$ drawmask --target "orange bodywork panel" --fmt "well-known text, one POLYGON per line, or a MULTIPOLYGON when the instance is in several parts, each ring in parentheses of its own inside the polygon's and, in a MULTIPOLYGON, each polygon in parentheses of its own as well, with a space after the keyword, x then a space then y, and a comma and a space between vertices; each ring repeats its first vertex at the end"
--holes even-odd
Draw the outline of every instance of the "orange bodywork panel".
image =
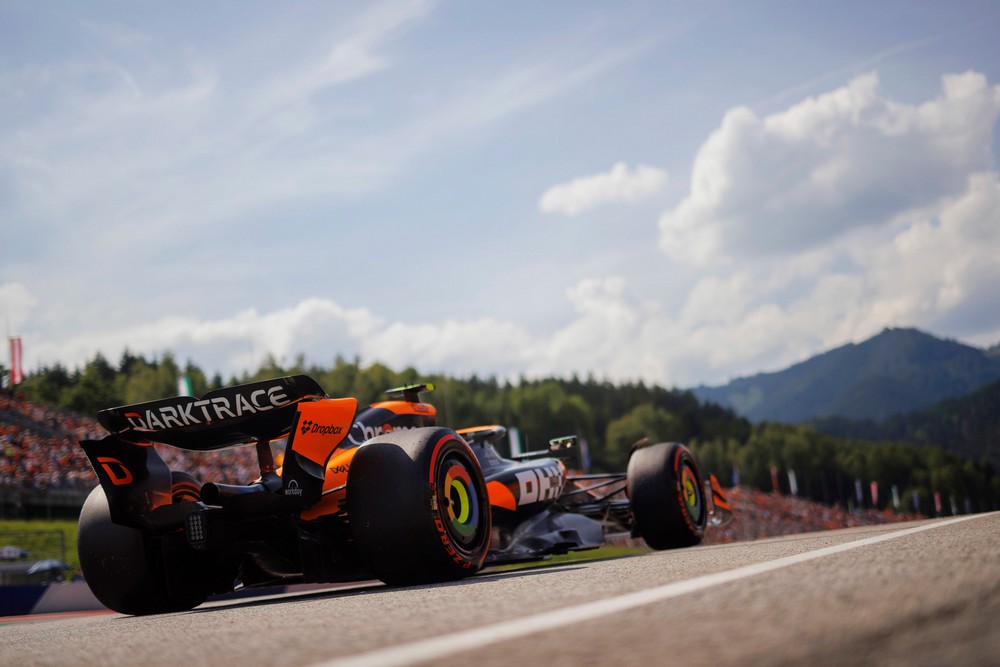
POLYGON ((433 405, 424 403, 405 401, 388 401, 372 404, 371 408, 380 408, 389 410, 398 415, 405 415, 407 414, 434 417, 436 417, 436 410, 433 405))
POLYGON ((463 428, 456 431, 459 435, 470 435, 481 432, 494 431, 504 427, 494 424, 489 425, 483 425, 463 428))
POLYGON ((487 483, 487 490, 490 503, 491 506, 500 507, 512 511, 516 511, 517 505, 516 499, 510 489, 504 483, 494 480, 487 483))
POLYGON ((351 462, 359 447, 353 447, 334 453, 327 464, 322 498, 318 503, 300 513, 300 517, 305 520, 311 520, 325 515, 336 514, 341 511, 341 504, 347 493, 346 486, 351 462))
POLYGON ((503 425, 493 425, 477 426, 460 429, 456 432, 471 443, 476 441, 491 442, 496 442, 507 434, 507 429, 503 425))
POLYGON ((713 502, 715 506, 731 512, 731 507, 724 495, 721 486, 716 478, 714 474, 710 476, 711 487, 713 498, 713 502))
POLYGON ((343 398, 301 403, 298 407, 299 417, 292 441, 292 449, 306 458, 320 465, 325 464, 331 453, 347 436, 357 411, 357 400, 353 398, 343 398))

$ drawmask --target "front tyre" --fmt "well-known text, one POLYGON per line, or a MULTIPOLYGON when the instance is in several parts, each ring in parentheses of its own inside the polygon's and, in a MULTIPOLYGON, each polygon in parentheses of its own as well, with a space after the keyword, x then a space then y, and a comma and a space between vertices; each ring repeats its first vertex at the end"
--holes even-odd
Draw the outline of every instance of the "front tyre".
POLYGON ((704 497, 703 478, 694 457, 686 447, 679 443, 661 443, 635 450, 630 457, 627 472, 627 491, 638 532, 649 546, 658 550, 698 545, 704 536, 708 513, 704 497))
POLYGON ((391 433, 374 438, 362 445, 352 460, 347 485, 348 511, 352 534, 362 559, 379 579, 390 585, 408 585, 456 580, 473 574, 481 567, 489 548, 491 528, 491 513, 484 479, 476 458, 467 444, 455 432, 442 428, 422 428, 391 433))

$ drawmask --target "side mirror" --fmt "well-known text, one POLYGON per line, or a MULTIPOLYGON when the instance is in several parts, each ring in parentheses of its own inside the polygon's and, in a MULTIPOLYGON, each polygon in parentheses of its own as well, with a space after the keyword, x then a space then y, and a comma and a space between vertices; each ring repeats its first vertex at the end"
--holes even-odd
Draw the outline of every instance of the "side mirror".
POLYGON ((560 452, 564 452, 576 446, 579 436, 573 435, 551 439, 549 442, 549 451, 553 453, 560 452))

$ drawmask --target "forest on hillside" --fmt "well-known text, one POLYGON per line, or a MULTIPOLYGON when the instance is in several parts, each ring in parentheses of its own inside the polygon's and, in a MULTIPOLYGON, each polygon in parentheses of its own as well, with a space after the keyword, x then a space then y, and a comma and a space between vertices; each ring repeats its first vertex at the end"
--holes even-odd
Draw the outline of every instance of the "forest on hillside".
POLYGON ((543 449, 550 438, 576 433, 585 443, 587 455, 577 463, 595 471, 625 470, 632 445, 643 438, 687 442, 694 451, 706 473, 715 474, 723 485, 740 484, 767 491, 791 492, 832 505, 893 507, 898 498, 901 510, 934 514, 988 510, 1000 507, 1000 478, 990 465, 955 456, 930 443, 875 442, 827 435, 807 426, 771 423, 753 424, 728 409, 700 401, 689 392, 638 383, 613 383, 592 378, 521 379, 515 382, 473 376, 462 378, 420 373, 412 367, 397 371, 378 363, 363 367, 358 361, 338 357, 330 368, 308 365, 300 358, 287 367, 270 358, 254 373, 230 378, 210 377, 190 362, 180 366, 170 353, 152 359, 126 352, 115 365, 98 354, 81 368, 69 369, 57 364, 32 371, 16 389, 26 399, 92 417, 103 408, 177 395, 179 378, 186 378, 195 396, 221 386, 302 373, 315 378, 330 396, 355 396, 363 405, 383 399, 385 389, 418 381, 435 383, 435 391, 424 399, 438 407, 440 423, 456 428, 493 422, 519 428, 526 450, 543 449), (935 508, 935 495, 943 509, 935 508))
POLYGON ((904 441, 922 444, 946 444, 948 451, 977 460, 988 461, 995 466, 1000 464, 1000 381, 995 381, 967 395, 943 401, 926 409, 895 416, 882 422, 856 421, 840 418, 828 418, 811 422, 818 430, 838 436, 883 441, 904 441))

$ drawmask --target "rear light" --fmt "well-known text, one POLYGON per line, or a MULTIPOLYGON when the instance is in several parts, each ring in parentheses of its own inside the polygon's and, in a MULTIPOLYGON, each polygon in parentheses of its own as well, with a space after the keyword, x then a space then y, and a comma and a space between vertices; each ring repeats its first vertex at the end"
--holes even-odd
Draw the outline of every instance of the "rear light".
POLYGON ((205 513, 202 511, 198 511, 188 514, 185 518, 185 535, 188 542, 193 548, 204 548, 207 544, 209 531, 205 513))

